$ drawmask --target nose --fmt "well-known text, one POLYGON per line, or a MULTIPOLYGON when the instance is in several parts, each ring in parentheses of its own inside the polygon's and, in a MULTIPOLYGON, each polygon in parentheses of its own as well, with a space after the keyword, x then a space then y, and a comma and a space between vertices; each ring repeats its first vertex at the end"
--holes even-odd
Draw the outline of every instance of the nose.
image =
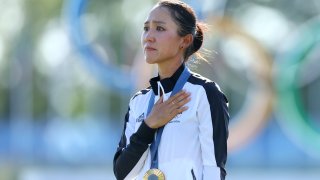
POLYGON ((144 32, 143 37, 143 41, 146 42, 154 42, 155 41, 155 37, 153 32, 151 31, 153 30, 148 30, 150 31, 144 32))

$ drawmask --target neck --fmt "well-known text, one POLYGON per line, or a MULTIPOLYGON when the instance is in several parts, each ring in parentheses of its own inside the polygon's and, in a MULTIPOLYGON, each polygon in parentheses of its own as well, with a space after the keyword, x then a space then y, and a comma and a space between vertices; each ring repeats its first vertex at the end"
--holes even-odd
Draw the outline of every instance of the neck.
POLYGON ((178 68, 182 65, 183 61, 175 61, 174 63, 166 64, 158 64, 158 70, 160 78, 161 79, 169 78, 170 77, 176 72, 178 68))

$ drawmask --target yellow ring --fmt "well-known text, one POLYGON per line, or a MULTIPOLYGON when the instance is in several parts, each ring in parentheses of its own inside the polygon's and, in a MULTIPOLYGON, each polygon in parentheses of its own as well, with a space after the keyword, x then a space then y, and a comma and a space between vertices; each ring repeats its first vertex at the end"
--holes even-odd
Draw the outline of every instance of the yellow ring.
POLYGON ((243 107, 233 118, 230 125, 228 144, 228 150, 235 150, 245 145, 259 133, 268 120, 273 108, 274 96, 274 92, 272 84, 272 59, 262 46, 251 36, 247 33, 238 25, 230 19, 226 18, 221 19, 207 19, 213 26, 213 34, 217 37, 230 37, 240 41, 250 48, 255 56, 259 63, 251 64, 250 69, 255 77, 251 82, 243 107))

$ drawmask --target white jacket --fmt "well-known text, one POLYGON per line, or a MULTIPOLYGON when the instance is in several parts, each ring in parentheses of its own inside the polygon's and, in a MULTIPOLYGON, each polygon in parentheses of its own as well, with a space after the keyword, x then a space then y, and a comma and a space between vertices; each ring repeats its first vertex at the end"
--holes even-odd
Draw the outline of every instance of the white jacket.
MULTIPOLYGON (((164 172, 166 180, 202 180, 218 180, 225 179, 226 174, 225 167, 227 156, 228 123, 229 119, 227 99, 215 83, 192 72, 189 78, 183 89, 191 93, 191 100, 186 106, 190 107, 186 111, 172 119, 164 128, 158 150, 159 169, 164 172)), ((125 117, 125 122, 122 136, 114 158, 114 173, 118 179, 142 179, 145 173, 150 167, 150 145, 154 139, 156 130, 147 126, 144 122, 152 89, 156 95, 155 102, 159 99, 159 91, 163 91, 164 97, 164 101, 168 99, 175 84, 184 69, 184 64, 171 77, 161 80, 157 77, 150 79, 151 87, 141 91, 131 98, 128 111, 125 117)))

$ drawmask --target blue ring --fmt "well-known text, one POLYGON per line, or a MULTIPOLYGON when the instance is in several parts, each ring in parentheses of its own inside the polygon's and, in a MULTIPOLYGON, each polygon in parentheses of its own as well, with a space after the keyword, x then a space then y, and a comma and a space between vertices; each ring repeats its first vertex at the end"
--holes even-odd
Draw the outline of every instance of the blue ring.
POLYGON ((92 74, 103 82, 103 84, 112 89, 126 93, 130 92, 134 90, 134 81, 129 73, 122 70, 117 67, 110 64, 104 63, 106 60, 100 56, 96 52, 88 41, 84 32, 83 27, 80 21, 80 17, 85 11, 88 4, 88 0, 70 0, 67 2, 66 9, 67 10, 66 15, 67 23, 69 27, 69 31, 71 39, 75 46, 78 51, 83 58, 81 59, 84 61, 86 68, 88 68, 92 74))

